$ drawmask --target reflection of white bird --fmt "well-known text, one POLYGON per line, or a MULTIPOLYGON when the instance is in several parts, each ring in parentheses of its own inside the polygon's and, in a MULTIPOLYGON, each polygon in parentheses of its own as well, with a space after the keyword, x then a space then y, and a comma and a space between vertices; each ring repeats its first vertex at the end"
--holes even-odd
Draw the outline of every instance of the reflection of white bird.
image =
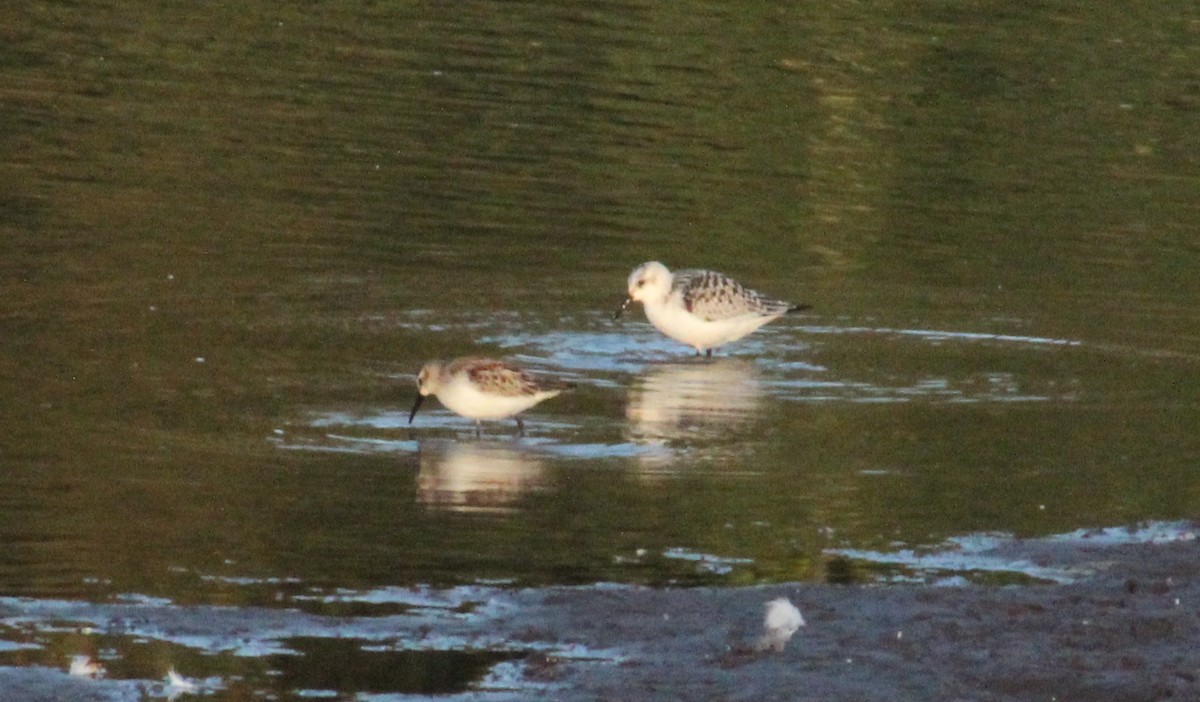
POLYGON ((777 652, 781 652, 787 642, 800 627, 806 624, 799 610, 786 598, 779 598, 766 603, 766 611, 763 622, 764 633, 756 645, 756 650, 763 651, 770 648, 777 652))
POLYGON ((105 673, 105 669, 99 662, 95 661, 88 655, 84 654, 72 656, 68 673, 72 676, 96 679, 104 677, 105 673))
POLYGON ((677 439, 699 430, 707 432, 736 430, 753 418, 761 409, 763 390, 752 364, 733 359, 723 359, 710 363, 689 363, 668 364, 650 367, 629 392, 626 414, 637 437, 641 439, 677 439))
POLYGON ((739 339, 785 314, 806 309, 807 305, 796 306, 750 289, 724 274, 707 270, 681 270, 673 273, 658 261, 642 263, 628 278, 628 297, 617 313, 617 318, 634 301, 642 302, 649 321, 663 334, 711 357, 713 348, 739 339))

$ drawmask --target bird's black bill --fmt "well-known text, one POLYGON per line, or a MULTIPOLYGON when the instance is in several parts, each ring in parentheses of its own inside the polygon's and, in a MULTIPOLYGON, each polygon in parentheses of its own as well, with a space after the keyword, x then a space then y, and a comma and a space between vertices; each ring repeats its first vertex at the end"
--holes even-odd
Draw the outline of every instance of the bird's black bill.
POLYGON ((410 424, 412 423, 415 416, 424 399, 425 395, 418 394, 415 402, 411 410, 408 422, 410 424))
POLYGON ((617 310, 614 315, 613 319, 615 320, 619 319, 622 315, 634 301, 632 298, 626 298, 619 308, 617 310))

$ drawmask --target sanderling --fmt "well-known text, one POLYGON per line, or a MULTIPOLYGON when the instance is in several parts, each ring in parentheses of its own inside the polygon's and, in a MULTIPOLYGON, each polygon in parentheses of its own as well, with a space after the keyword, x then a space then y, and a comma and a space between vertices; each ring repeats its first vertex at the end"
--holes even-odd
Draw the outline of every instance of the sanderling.
POLYGON ((432 361, 425 364, 417 376, 418 394, 409 417, 410 425, 426 395, 434 395, 450 410, 462 416, 476 420, 476 435, 480 433, 480 421, 515 417, 519 434, 524 434, 524 424, 517 414, 569 388, 569 384, 539 379, 519 367, 497 360, 475 357, 463 357, 448 362, 432 361))
POLYGON ((807 309, 809 305, 795 305, 763 295, 718 272, 703 270, 683 270, 673 273, 656 260, 638 266, 628 277, 628 296, 613 318, 618 318, 634 301, 642 301, 648 320, 663 334, 710 356, 715 347, 741 338, 787 313, 807 309))

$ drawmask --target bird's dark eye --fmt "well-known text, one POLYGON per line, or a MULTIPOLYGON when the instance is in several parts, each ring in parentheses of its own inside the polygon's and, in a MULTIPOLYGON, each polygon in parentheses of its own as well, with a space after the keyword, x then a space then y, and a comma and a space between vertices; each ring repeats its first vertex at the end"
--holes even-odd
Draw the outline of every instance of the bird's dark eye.
POLYGON ((636 286, 639 288, 643 287, 646 281, 643 279, 637 282, 636 286))

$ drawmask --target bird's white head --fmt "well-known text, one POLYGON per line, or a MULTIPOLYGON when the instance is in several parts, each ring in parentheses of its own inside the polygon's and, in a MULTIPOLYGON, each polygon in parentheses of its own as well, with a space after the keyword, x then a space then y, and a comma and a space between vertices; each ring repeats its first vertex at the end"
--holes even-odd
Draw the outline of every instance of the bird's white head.
POLYGON ((656 261, 650 261, 640 265, 631 273, 628 279, 628 295, 631 300, 644 302, 651 300, 664 298, 669 294, 672 282, 672 274, 666 266, 656 261))
POLYGON ((441 361, 430 361, 423 366, 416 377, 416 382, 418 390, 420 396, 426 396, 437 393, 442 365, 441 361))
POLYGON ((416 377, 416 383, 418 390, 418 394, 412 407, 408 421, 410 425, 426 396, 437 393, 440 387, 442 368, 442 363, 438 361, 430 361, 423 366, 416 377))

